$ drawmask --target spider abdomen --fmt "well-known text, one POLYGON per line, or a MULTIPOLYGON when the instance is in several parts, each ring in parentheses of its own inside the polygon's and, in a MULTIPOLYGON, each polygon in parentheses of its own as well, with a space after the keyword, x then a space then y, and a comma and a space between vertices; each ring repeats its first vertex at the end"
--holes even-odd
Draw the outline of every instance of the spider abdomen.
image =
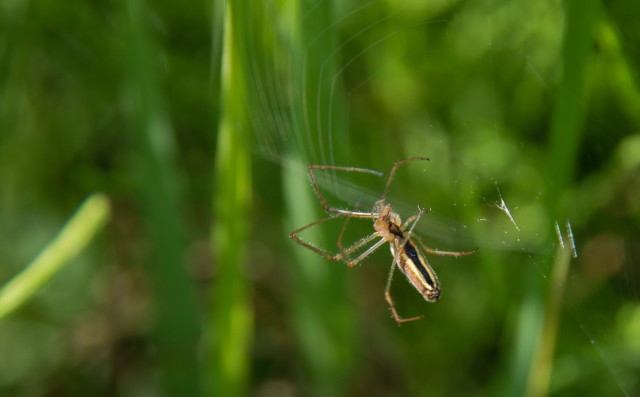
POLYGON ((399 241, 391 245, 391 251, 396 260, 398 268, 402 271, 411 283, 421 294, 429 302, 435 303, 439 301, 440 293, 439 281, 436 274, 430 266, 425 258, 411 241, 406 241, 402 249, 396 257, 396 245, 400 245, 399 241))

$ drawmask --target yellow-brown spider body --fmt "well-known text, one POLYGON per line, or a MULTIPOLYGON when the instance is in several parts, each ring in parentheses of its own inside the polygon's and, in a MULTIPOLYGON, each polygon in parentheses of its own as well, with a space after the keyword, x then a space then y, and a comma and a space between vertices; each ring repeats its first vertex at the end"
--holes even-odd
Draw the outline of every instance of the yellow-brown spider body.
MULTIPOLYGON (((312 165, 308 167, 311 180, 323 208, 331 216, 305 226, 291 233, 290 237, 298 243, 332 261, 344 261, 349 267, 353 267, 385 243, 389 243, 393 258, 393 262, 388 276, 385 292, 385 298, 389 305, 394 319, 399 323, 415 320, 422 317, 402 318, 398 314, 390 294, 391 283, 395 266, 399 268, 418 292, 429 302, 437 302, 440 297, 440 287, 438 278, 423 254, 413 241, 413 230, 420 218, 426 212, 422 208, 403 223, 400 216, 392 210, 392 206, 386 202, 386 196, 391 181, 399 165, 410 161, 430 159, 423 157, 413 157, 398 161, 394 164, 389 174, 382 196, 374 205, 371 212, 365 212, 336 208, 328 205, 317 183, 314 173, 314 169, 335 170, 350 172, 359 172, 380 175, 375 171, 359 168, 322 165, 312 165), (334 254, 313 245, 299 238, 298 234, 307 229, 338 217, 346 218, 337 241, 339 252, 334 254), (342 244, 342 236, 349 218, 373 219, 374 232, 345 248, 342 244), (354 258, 350 257, 377 238, 378 240, 354 258)), ((426 252, 437 255, 462 256, 469 255, 477 251, 454 252, 432 249, 427 247, 415 236, 422 249, 426 252)))

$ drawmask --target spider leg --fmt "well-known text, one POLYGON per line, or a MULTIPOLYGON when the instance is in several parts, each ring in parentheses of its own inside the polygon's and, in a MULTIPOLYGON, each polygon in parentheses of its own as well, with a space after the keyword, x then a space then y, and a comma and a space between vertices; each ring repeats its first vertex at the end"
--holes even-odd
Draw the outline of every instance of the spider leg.
POLYGON ((407 234, 399 244, 397 240, 393 242, 396 245, 395 249, 395 253, 389 273, 385 290, 385 299, 389 305, 393 316, 397 323, 411 322, 423 318, 422 315, 409 318, 404 318, 400 317, 395 308, 395 305, 391 296, 390 292, 393 275, 398 259, 404 250, 404 247, 407 241, 411 238, 414 228, 425 211, 424 209, 420 209, 418 213, 408 218, 402 227, 403 231, 409 223, 413 222, 407 234))
POLYGON ((431 248, 425 245, 422 240, 419 236, 413 236, 412 231, 419 219, 426 211, 423 209, 419 209, 419 213, 412 216, 405 221, 400 230, 405 230, 409 224, 415 220, 415 222, 407 234, 407 236, 404 242, 410 238, 415 238, 418 242, 422 250, 430 254, 442 256, 452 256, 457 257, 470 255, 478 251, 478 247, 472 250, 466 251, 444 251, 436 249, 431 248))
POLYGON ((336 243, 339 249, 339 253, 342 257, 344 261, 349 267, 353 267, 363 260, 370 254, 381 246, 386 240, 383 238, 370 247, 364 252, 354 259, 349 259, 349 254, 357 250, 367 243, 374 239, 378 235, 374 233, 354 243, 345 250, 342 243, 342 238, 346 229, 347 224, 351 218, 347 217, 344 221, 336 243))
POLYGON ((311 181, 314 189, 320 201, 321 206, 327 213, 344 215, 346 216, 358 218, 369 218, 373 215, 369 212, 363 212, 346 210, 330 206, 328 204, 318 185, 314 170, 318 169, 327 170, 335 170, 349 172, 355 172, 366 173, 380 176, 382 174, 377 171, 362 168, 338 166, 324 165, 309 165, 308 168, 311 181))
POLYGON ((394 163, 389 174, 383 193, 381 200, 385 200, 387 195, 388 189, 397 169, 401 165, 407 162, 414 161, 424 160, 425 161, 430 161, 430 158, 424 157, 412 157, 400 160, 399 160, 394 163))
MULTIPOLYGON (((337 239, 336 244, 340 253, 341 255, 342 253, 343 258, 347 258, 342 242, 342 240, 348 221, 349 223, 350 218, 346 217, 344 221, 337 239)), ((349 265, 350 266, 348 262, 347 265, 349 265)))
POLYGON ((426 213, 426 210, 418 207, 419 209, 418 213, 408 218, 405 222, 401 227, 401 229, 403 232, 410 223, 412 223, 411 227, 406 233, 406 235, 402 241, 401 246, 404 247, 405 243, 410 239, 411 239, 413 235, 413 231, 415 227, 419 221, 422 215, 426 213))
POLYGON ((397 258, 401 249, 401 248, 396 250, 396 253, 392 263, 390 269, 385 290, 385 299, 389 306, 393 316, 395 320, 398 324, 406 322, 409 322, 421 319, 423 317, 422 315, 409 318, 400 317, 396 310, 395 305, 391 296, 390 292, 393 275, 395 269, 396 263, 397 258))
POLYGON ((384 238, 370 247, 362 254, 355 259, 351 259, 347 256, 357 250, 377 237, 376 232, 359 240, 344 249, 340 244, 340 253, 334 254, 322 248, 316 246, 300 238, 298 234, 306 230, 323 223, 334 219, 339 216, 332 216, 314 222, 292 232, 289 236, 291 238, 297 243, 313 251, 327 259, 337 262, 340 261, 344 261, 349 267, 353 267, 381 245, 384 241, 384 238))
POLYGON ((412 233, 413 228, 418 221, 422 215, 426 214, 427 212, 426 210, 419 207, 418 208, 419 212, 415 214, 408 218, 401 226, 401 230, 404 231, 408 226, 410 224, 415 221, 414 226, 412 226, 410 231, 408 233, 412 233))
POLYGON ((427 247, 417 235, 415 238, 418 242, 421 248, 426 252, 434 255, 445 256, 452 256, 456 257, 467 256, 476 253, 480 248, 476 248, 472 250, 466 251, 444 251, 427 247))
MULTIPOLYGON (((386 242, 385 238, 381 238, 381 239, 370 247, 356 258, 347 262, 345 259, 345 261, 349 267, 352 267, 356 265, 368 256, 386 242)), ((365 239, 369 239, 366 242, 370 241, 369 237, 374 237, 378 235, 376 234, 375 233, 365 239)))

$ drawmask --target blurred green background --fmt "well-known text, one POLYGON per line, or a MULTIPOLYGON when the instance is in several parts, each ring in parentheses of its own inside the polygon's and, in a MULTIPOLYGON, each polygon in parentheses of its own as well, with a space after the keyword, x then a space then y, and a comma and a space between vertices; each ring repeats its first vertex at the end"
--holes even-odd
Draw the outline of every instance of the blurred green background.
MULTIPOLYGON (((640 87, 638 81, 640 58, 639 2, 621 1, 295 1, 79 1, 60 3, 11 0, 0 3, 0 395, 42 396, 241 395, 270 396, 526 396, 640 395, 640 87), (354 269, 326 260, 289 240, 288 233, 324 216, 306 175, 307 164, 328 164, 368 168, 387 173, 394 161, 411 156, 429 156, 432 161, 401 167, 388 195, 395 208, 405 220, 420 207, 430 210, 415 228, 429 246, 445 250, 480 249, 473 257, 429 257, 444 289, 439 304, 427 304, 399 273, 391 290, 401 316, 425 315, 422 320, 397 326, 382 296, 391 259, 385 246, 354 269)), ((321 187, 333 205, 367 211, 380 196, 386 177, 334 172, 319 173, 321 187)), ((342 221, 334 221, 305 232, 303 238, 335 252, 342 221)), ((345 242, 373 232, 368 220, 349 222, 345 242)))

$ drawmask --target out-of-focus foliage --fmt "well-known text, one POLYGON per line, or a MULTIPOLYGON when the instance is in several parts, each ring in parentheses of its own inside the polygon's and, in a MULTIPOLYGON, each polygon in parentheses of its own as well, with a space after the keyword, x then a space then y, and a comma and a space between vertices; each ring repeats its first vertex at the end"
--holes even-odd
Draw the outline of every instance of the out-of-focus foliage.
MULTIPOLYGON (((117 1, 62 3, 15 1, 0 4, 0 283, 2 287, 42 250, 81 201, 93 191, 105 192, 112 205, 111 219, 99 238, 16 311, 0 320, 0 395, 147 395, 212 394, 226 389, 261 395, 635 395, 639 393, 640 259, 640 30, 636 28, 640 5, 627 1, 391 1, 355 2, 258 0, 221 2, 117 1), (385 246, 354 269, 322 259, 286 238, 292 230, 324 216, 307 180, 306 163, 356 166, 387 172, 394 161, 409 156, 429 156, 432 162, 401 168, 388 196, 405 220, 420 206, 430 211, 415 228, 429 246, 450 250, 481 249, 465 258, 429 257, 441 280, 444 295, 437 305, 427 304, 398 273, 391 290, 402 315, 424 314, 424 320, 396 326, 382 295, 391 258, 385 246), (225 82, 223 43, 232 32, 234 53, 232 94, 220 95, 225 82), (225 150, 223 128, 242 129, 248 147, 225 150), (217 338, 238 326, 251 327, 241 345, 217 338), (559 272, 569 255, 559 253, 557 229, 568 250, 574 242, 578 258, 571 258, 566 276, 559 272), (230 204, 249 184, 254 193, 248 212, 230 204), (218 365, 235 365, 248 373, 231 379, 232 370, 209 373, 218 365), (238 248, 243 266, 218 260, 238 248), (212 346, 223 347, 226 360, 218 362, 212 346), (233 168, 235 155, 252 170, 233 168), (239 284, 215 284, 229 275, 239 284)), ((333 205, 367 211, 380 194, 385 177, 323 173, 318 179, 333 205)), ((343 223, 327 222, 303 237, 333 250, 343 223)), ((373 232, 369 221, 349 222, 344 241, 373 232)))

